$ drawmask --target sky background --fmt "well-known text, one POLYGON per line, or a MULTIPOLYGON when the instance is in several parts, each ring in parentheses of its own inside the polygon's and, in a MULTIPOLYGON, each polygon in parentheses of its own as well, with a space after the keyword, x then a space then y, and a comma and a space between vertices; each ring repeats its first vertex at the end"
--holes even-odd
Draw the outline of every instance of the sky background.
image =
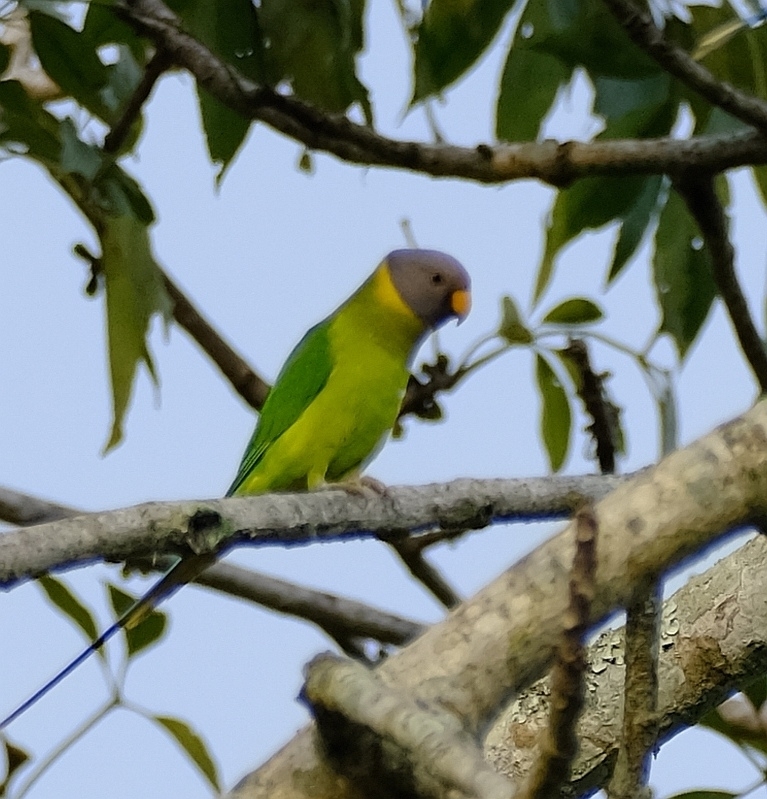
MULTIPOLYGON (((301 334, 353 291, 388 251, 404 244, 400 220, 408 218, 419 245, 445 250, 463 262, 473 277, 474 308, 466 323, 442 330, 441 346, 456 357, 498 324, 501 295, 512 294, 527 309, 553 191, 530 180, 499 188, 353 166, 316 154, 311 177, 297 170, 301 147, 258 125, 218 191, 205 149, 191 78, 177 73, 162 80, 149 105, 139 156, 124 163, 152 200, 159 219, 152 232, 156 258, 210 320, 270 381, 301 334)), ((142 373, 125 426, 126 441, 106 457, 100 456, 111 424, 102 300, 85 297, 86 270, 71 246, 95 240, 71 204, 35 166, 18 159, 0 163, 4 289, 0 302, 0 485, 88 510, 116 508, 151 500, 216 497, 228 488, 254 424, 254 415, 181 329, 156 327, 150 340, 162 382, 158 393, 142 373)), ((169 602, 170 629, 162 645, 139 657, 127 673, 126 696, 154 713, 180 716, 206 735, 228 788, 285 742, 308 717, 296 700, 303 663, 332 644, 314 627, 193 586, 169 602)), ((531 353, 518 350, 493 363, 442 400, 447 420, 437 425, 406 420, 406 438, 389 443, 368 471, 388 484, 418 484, 460 477, 519 477, 546 474, 547 464, 538 439, 538 404, 531 353)), ((32 788, 29 797, 208 796, 208 787, 167 736, 134 713, 117 710, 59 760, 32 788)), ((241 550, 231 556, 238 563, 426 621, 441 619, 443 610, 407 576, 383 544, 346 542, 305 548, 241 550)), ((82 635, 49 606, 33 583, 0 597, 0 712, 9 711, 82 648, 82 635)), ((615 230, 582 237, 564 252, 542 310, 575 293, 598 297, 608 315, 602 331, 634 347, 643 347, 659 323, 649 276, 648 243, 610 291, 601 297, 615 230)), ((686 443, 751 405, 757 392, 718 305, 678 379, 680 438, 686 443)), ((404 114, 409 94, 409 55, 393 4, 370 3, 362 78, 372 89, 378 128, 398 138, 429 138, 422 110, 404 114)), ((707 732, 693 731, 664 747, 653 769, 652 783, 661 797, 692 786, 743 788, 758 775, 729 745, 707 732)), ((461 593, 469 595, 559 528, 555 525, 497 526, 430 553, 461 593)), ((106 694, 95 657, 10 728, 12 739, 42 756, 96 708, 106 694)), ((495 88, 511 31, 506 27, 499 46, 434 111, 449 141, 468 145, 490 140, 495 88)), ((643 378, 625 357, 595 346, 595 366, 611 372, 610 391, 624 410, 629 454, 620 467, 625 472, 652 462, 658 455, 658 421, 643 378)), ((738 268, 761 327, 767 226, 746 172, 732 179, 738 268)), ((595 126, 583 113, 589 90, 582 79, 564 96, 545 133, 556 138, 587 138, 595 126)), ((69 584, 108 621, 103 581, 116 579, 118 569, 98 566, 67 574, 69 584)), ((575 474, 594 471, 587 440, 579 431, 564 471, 575 474)), ((674 365, 671 345, 661 341, 652 352, 659 364, 674 365)), ((119 663, 120 643, 109 650, 119 663)))

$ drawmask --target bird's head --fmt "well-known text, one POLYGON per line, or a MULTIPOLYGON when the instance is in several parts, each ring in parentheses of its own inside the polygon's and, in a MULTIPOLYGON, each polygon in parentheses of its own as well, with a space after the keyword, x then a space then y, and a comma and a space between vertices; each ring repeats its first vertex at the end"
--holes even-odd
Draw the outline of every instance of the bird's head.
POLYGON ((390 272, 392 283, 404 302, 419 318, 427 328, 435 328, 454 317, 461 321, 465 318, 471 308, 470 278, 463 266, 454 258, 437 250, 402 249, 391 252, 385 260, 390 272))

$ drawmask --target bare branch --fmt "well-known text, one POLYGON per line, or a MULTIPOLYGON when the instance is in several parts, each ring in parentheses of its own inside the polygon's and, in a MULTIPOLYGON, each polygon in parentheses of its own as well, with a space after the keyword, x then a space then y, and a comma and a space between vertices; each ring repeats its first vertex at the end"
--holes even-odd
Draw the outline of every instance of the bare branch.
POLYGON ((171 66, 172 62, 164 50, 158 49, 145 67, 142 77, 125 106, 120 117, 105 137, 103 145, 104 152, 114 154, 119 151, 126 139, 134 122, 136 121, 156 82, 163 73, 171 66))
POLYGON ((743 121, 767 134, 767 103, 756 97, 743 92, 730 84, 719 80, 707 69, 694 59, 683 49, 667 39, 662 31, 657 27, 648 13, 637 6, 630 0, 602 0, 634 42, 657 62, 663 69, 710 102, 743 121))
POLYGON ((627 607, 627 619, 625 629, 625 679, 622 732, 616 765, 608 789, 609 799, 650 799, 651 793, 647 786, 651 760, 657 740, 659 720, 657 712, 659 639, 662 609, 661 582, 656 581, 640 591, 636 600, 627 607))
POLYGON ((564 186, 581 177, 600 174, 657 173, 676 172, 681 166, 719 171, 737 166, 767 163, 767 140, 757 132, 703 137, 682 141, 671 138, 636 140, 607 140, 589 143, 548 141, 466 147, 395 140, 378 134, 368 126, 355 124, 343 116, 324 113, 294 98, 278 94, 247 79, 232 66, 223 62, 181 28, 179 19, 159 0, 126 0, 119 8, 127 20, 160 47, 167 49, 176 64, 188 70, 202 86, 223 103, 247 118, 261 121, 313 150, 328 152, 348 162, 365 165, 395 167, 440 177, 459 177, 483 183, 501 183, 524 178, 536 178, 556 186, 564 186))
POLYGON ((674 186, 684 200, 700 230, 711 257, 712 273, 719 293, 725 304, 738 341, 763 393, 767 391, 767 351, 750 313, 746 299, 739 283, 734 264, 734 252, 729 236, 727 215, 717 195, 712 176, 686 173, 674 180, 674 186))
POLYGON ((416 538, 411 537, 407 530, 386 531, 377 537, 391 546, 413 577, 424 585, 436 599, 449 609, 456 607, 461 601, 460 597, 435 566, 429 563, 423 553, 424 547, 423 542, 416 538))
POLYGON ((173 316, 176 321, 199 345, 243 399, 256 410, 260 410, 269 391, 270 387, 224 339, 194 306, 164 271, 162 275, 165 287, 173 303, 173 316))
POLYGON ((435 529, 478 529, 494 521, 511 520, 524 521, 567 517, 585 498, 600 498, 628 478, 608 476, 585 476, 500 480, 461 480, 418 487, 392 487, 385 498, 352 497, 344 490, 289 494, 272 494, 250 497, 146 504, 108 512, 94 513, 5 533, 0 538, 0 585, 8 587, 28 577, 97 560, 116 562, 160 553, 191 554, 246 543, 286 546, 346 538, 373 538, 381 530, 404 527, 416 531, 435 529))
MULTIPOLYGON (((591 611, 592 625, 629 602, 639 586, 718 538, 725 529, 742 524, 759 513, 767 501, 767 400, 763 400, 741 417, 722 426, 695 443, 671 453, 659 465, 616 489, 595 506, 600 532, 600 552, 591 611)), ((536 549, 408 646, 385 661, 377 670, 385 682, 411 692, 418 701, 441 703, 460 716, 469 731, 481 731, 509 696, 531 683, 548 666, 568 601, 569 568, 573 557, 573 533, 568 528, 536 549)), ((311 728, 303 731, 268 762, 238 785, 233 795, 241 799, 296 799, 302 797, 346 799, 353 795, 315 755, 311 728), (300 772, 301 782, 292 778, 300 772)), ((748 609, 765 625, 766 604, 748 609)))
POLYGON ((565 617, 561 638, 557 646, 554 663, 550 677, 551 694, 549 704, 549 723, 540 743, 540 755, 521 794, 521 799, 541 799, 557 795, 569 778, 572 762, 578 750, 578 740, 575 733, 575 726, 584 701, 584 675, 586 664, 582 642, 589 622, 591 600, 594 594, 598 524, 592 507, 586 506, 579 510, 575 518, 576 548, 570 580, 570 601, 565 617))
POLYGON ((580 382, 576 389, 586 412, 591 417, 592 422, 587 429, 595 442, 597 459, 602 473, 615 473, 616 455, 619 448, 617 419, 619 410, 610 400, 604 387, 605 375, 596 373, 591 364, 588 348, 584 340, 571 338, 562 353, 570 359, 577 371, 580 382))
MULTIPOLYGON (((424 631, 423 625, 362 603, 333 594, 308 588, 231 564, 222 562, 213 565, 196 578, 195 582, 227 594, 251 601, 278 612, 297 617, 316 624, 339 643, 360 638, 371 638, 386 644, 403 645, 424 631)), ((81 511, 42 500, 32 496, 0 487, 0 520, 21 526, 27 526, 79 515, 81 511)), ((155 559, 155 568, 164 571, 172 566, 172 561, 166 563, 155 559)))
POLYGON ((488 766, 476 741, 466 732, 459 719, 438 703, 426 705, 382 682, 372 671, 357 663, 323 655, 314 659, 306 668, 306 681, 300 697, 310 708, 316 720, 322 750, 334 769, 345 776, 362 794, 373 796, 416 796, 426 799, 513 799, 513 787, 507 779, 488 766))

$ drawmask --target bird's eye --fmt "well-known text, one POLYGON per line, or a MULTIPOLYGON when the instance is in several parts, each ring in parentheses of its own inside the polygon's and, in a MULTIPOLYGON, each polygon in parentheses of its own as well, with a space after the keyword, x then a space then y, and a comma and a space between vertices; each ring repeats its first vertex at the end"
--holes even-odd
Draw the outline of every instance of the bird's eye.
POLYGON ((443 282, 443 278, 441 274, 439 273, 436 273, 432 274, 431 279, 432 283, 436 285, 440 284, 443 282))

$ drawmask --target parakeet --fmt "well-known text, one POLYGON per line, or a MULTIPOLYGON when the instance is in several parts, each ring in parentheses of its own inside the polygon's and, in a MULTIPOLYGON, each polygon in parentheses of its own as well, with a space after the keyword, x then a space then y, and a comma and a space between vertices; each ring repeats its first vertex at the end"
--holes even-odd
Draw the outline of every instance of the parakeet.
MULTIPOLYGON (((397 417, 416 350, 426 334, 452 318, 463 319, 470 309, 470 276, 456 259, 438 251, 401 249, 391 252, 352 296, 323 321, 310 329, 290 354, 268 396, 227 496, 256 494, 273 491, 311 490, 335 483, 359 486, 360 473, 382 446, 397 417)), ((214 554, 185 556, 87 649, 45 686, 0 723, 1 730, 38 700, 120 629, 135 626, 157 603, 191 580, 216 560, 214 554)))
POLYGON ((470 308, 470 280, 464 268, 451 256, 431 250, 398 250, 389 254, 364 284, 331 315, 307 332, 288 358, 265 403, 235 479, 227 495, 250 495, 268 491, 314 489, 329 483, 354 480, 380 448, 396 420, 409 375, 412 357, 425 334, 453 317, 463 318, 470 308))

